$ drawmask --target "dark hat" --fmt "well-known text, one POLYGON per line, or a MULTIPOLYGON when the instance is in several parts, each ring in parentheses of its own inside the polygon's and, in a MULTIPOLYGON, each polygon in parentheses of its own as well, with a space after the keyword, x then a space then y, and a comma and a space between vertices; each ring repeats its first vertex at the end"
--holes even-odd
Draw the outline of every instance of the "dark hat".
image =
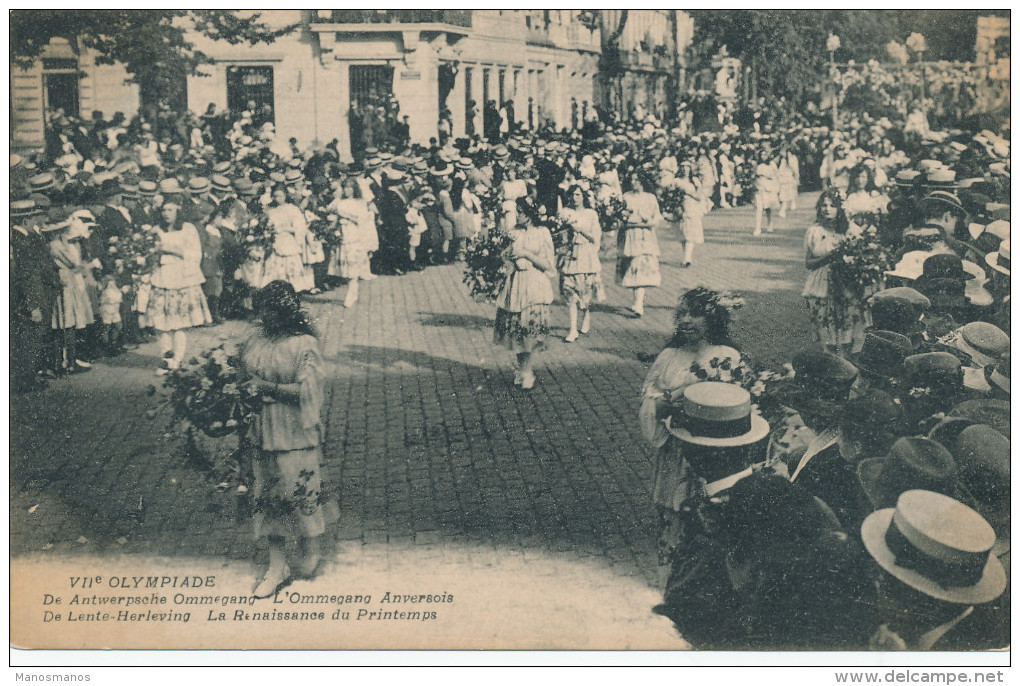
POLYGON ((858 477, 864 491, 873 508, 878 509, 894 506, 899 495, 905 491, 916 489, 930 490, 957 498, 960 494, 957 482, 957 469, 952 454, 940 443, 928 438, 916 437, 903 437, 895 442, 886 456, 862 460, 858 467, 858 477))
POLYGON ((904 368, 904 360, 913 353, 913 347, 910 340, 907 336, 892 331, 875 329, 867 332, 860 352, 854 357, 854 363, 859 370, 875 376, 887 378, 896 378, 902 375, 904 368))
POLYGON ((891 331, 907 336, 924 331, 925 326, 920 319, 921 313, 916 306, 906 299, 897 297, 885 297, 880 299, 873 299, 871 307, 872 322, 875 328, 879 330, 891 331))
POLYGON ((963 373, 960 360, 955 356, 946 352, 931 352, 909 356, 904 361, 904 366, 909 383, 916 387, 922 387, 948 389, 958 389, 962 384, 963 373))
POLYGON ((871 298, 873 303, 885 298, 899 298, 905 300, 913 305, 918 311, 918 315, 930 308, 931 304, 929 299, 917 290, 909 287, 893 287, 878 292, 871 298))
POLYGON ((1006 395, 1010 395, 1010 380, 1011 354, 1008 352, 1002 354, 995 363, 984 368, 985 382, 993 389, 997 389, 1006 395))
MULTIPOLYGON (((935 278, 922 281, 920 278, 915 283, 918 290, 928 297, 934 307, 938 309, 957 308, 966 306, 966 283, 963 279, 941 278, 935 278)), ((929 317, 928 329, 931 329, 929 317)))
POLYGON ((434 176, 449 176, 453 171, 453 167, 445 161, 439 160, 430 171, 430 174, 434 176))
POLYGON ((929 431, 928 436, 947 445, 951 444, 963 429, 976 424, 983 424, 991 426, 1002 435, 1010 438, 1010 403, 1004 400, 979 398, 966 401, 953 408, 948 412, 943 420, 929 431))
POLYGON ((918 281, 939 278, 945 278, 965 280, 976 278, 964 269, 962 259, 957 255, 950 253, 939 253, 926 258, 923 264, 923 271, 918 281))
POLYGON ((990 522, 999 538, 1009 537, 1010 505, 1010 442, 1006 437, 988 425, 976 424, 963 429, 952 444, 951 451, 957 464, 960 482, 969 498, 970 504, 990 522))
POLYGON ((836 355, 819 351, 802 351, 793 357, 792 364, 795 372, 793 387, 808 397, 841 402, 845 401, 858 374, 857 368, 850 362, 836 355))
POLYGON ((902 408, 891 395, 883 391, 875 389, 870 389, 863 394, 852 399, 847 402, 840 418, 839 425, 842 430, 856 435, 897 434, 903 414, 902 408))
POLYGON ((868 516, 861 528, 861 538, 868 553, 885 572, 912 588, 938 600, 963 605, 976 605, 989 602, 1000 596, 1006 588, 1007 578, 1001 562, 992 552, 996 537, 993 528, 980 514, 957 500, 940 493, 922 490, 910 490, 903 493, 891 507, 881 509, 868 516))

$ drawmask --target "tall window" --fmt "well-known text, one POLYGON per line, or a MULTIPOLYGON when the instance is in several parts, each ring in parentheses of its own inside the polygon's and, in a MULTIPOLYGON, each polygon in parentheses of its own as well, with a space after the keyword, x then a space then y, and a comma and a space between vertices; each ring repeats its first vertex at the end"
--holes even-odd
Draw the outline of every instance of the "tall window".
POLYGON ((76 117, 80 116, 79 74, 77 60, 73 58, 43 58, 43 71, 45 107, 48 111, 59 109, 63 111, 65 115, 76 117))
POLYGON ((227 106, 234 115, 246 110, 251 111, 254 125, 259 126, 265 122, 275 122, 274 74, 272 66, 240 66, 234 65, 227 68, 227 106))

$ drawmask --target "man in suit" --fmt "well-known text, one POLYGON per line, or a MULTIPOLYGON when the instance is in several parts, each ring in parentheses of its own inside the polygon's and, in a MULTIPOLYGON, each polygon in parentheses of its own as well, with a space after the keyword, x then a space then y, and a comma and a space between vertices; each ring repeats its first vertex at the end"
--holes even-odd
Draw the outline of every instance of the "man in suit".
POLYGON ((381 232, 379 249, 374 257, 374 268, 387 273, 405 274, 410 268, 408 256, 409 238, 407 222, 405 217, 410 199, 406 173, 402 163, 395 163, 395 168, 385 170, 383 181, 383 190, 377 200, 381 232))

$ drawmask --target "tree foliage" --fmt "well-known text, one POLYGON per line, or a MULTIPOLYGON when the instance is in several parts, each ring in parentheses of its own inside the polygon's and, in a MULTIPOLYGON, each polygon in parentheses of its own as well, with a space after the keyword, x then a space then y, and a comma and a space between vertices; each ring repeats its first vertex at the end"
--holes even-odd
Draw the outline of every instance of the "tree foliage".
POLYGON ((295 29, 294 25, 274 29, 261 21, 261 14, 214 10, 15 10, 10 12, 10 51, 14 62, 22 67, 31 65, 53 38, 65 38, 74 50, 82 48, 95 50, 98 64, 122 63, 135 82, 140 84, 143 93, 165 94, 178 88, 184 77, 198 73, 198 67, 213 61, 188 38, 195 32, 232 45, 270 43, 295 29))
POLYGON ((752 82, 759 92, 766 92, 776 97, 784 96, 793 104, 801 103, 809 91, 816 90, 827 69, 829 55, 825 48, 826 37, 831 33, 841 37, 841 46, 834 56, 837 62, 877 60, 887 60, 886 44, 894 40, 902 43, 910 33, 919 32, 926 37, 928 45, 924 60, 973 60, 977 17, 1001 12, 969 10, 692 10, 695 29, 694 45, 698 47, 697 54, 715 54, 722 45, 752 70, 752 82))

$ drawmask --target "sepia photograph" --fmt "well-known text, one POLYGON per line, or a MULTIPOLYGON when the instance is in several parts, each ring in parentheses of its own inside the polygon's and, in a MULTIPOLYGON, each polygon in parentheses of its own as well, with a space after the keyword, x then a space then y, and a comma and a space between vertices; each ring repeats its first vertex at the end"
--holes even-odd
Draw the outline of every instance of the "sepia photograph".
POLYGON ((45 650, 701 651, 710 661, 787 652, 790 666, 825 651, 831 664, 898 664, 968 655, 1010 664, 1010 10, 343 9, 339 10, 12 9, 10 20, 9 439, 10 648, 24 661, 45 650))

